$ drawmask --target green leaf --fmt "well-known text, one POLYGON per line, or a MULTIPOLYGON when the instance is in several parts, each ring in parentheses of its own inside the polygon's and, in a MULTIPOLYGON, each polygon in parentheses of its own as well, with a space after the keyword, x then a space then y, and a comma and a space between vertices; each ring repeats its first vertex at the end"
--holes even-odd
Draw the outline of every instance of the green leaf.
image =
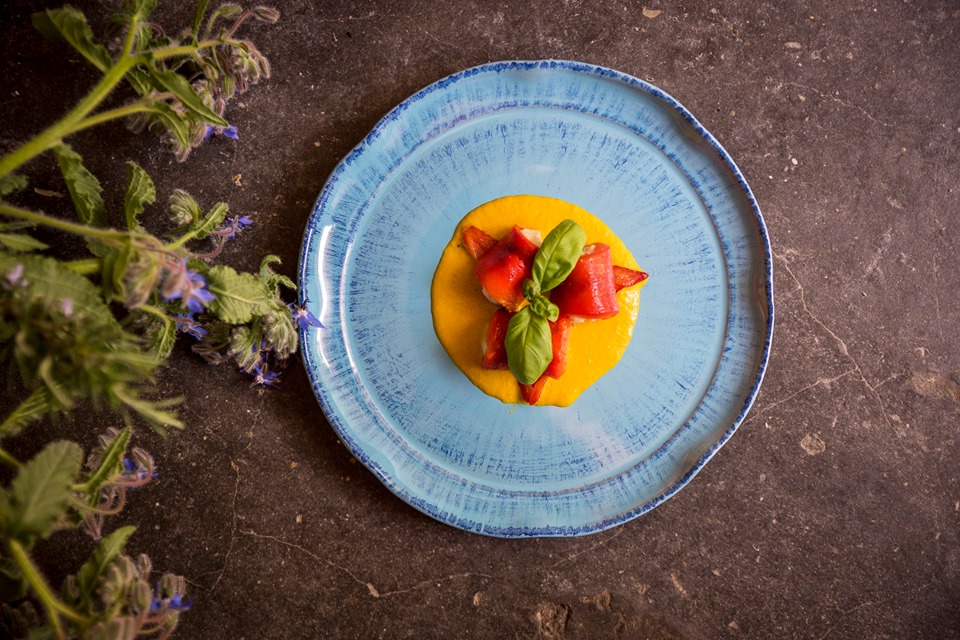
POLYGON ((65 515, 71 495, 71 487, 81 467, 83 452, 75 442, 58 441, 48 445, 37 455, 21 467, 17 475, 12 482, 8 493, 4 519, 4 535, 19 540, 26 546, 31 546, 36 538, 49 535, 58 519, 65 515))
POLYGON ((49 245, 39 241, 26 234, 14 234, 0 233, 0 243, 8 249, 17 252, 28 252, 47 249, 49 245))
POLYGON ((185 108, 196 116, 201 121, 218 126, 228 126, 228 122, 205 105, 202 99, 195 91, 190 84, 184 77, 173 71, 161 70, 151 67, 149 70, 154 79, 166 90, 174 94, 185 108))
POLYGON ((204 239, 213 231, 217 229, 223 222, 229 210, 229 204, 222 202, 217 202, 206 214, 200 222, 191 228, 194 239, 204 239))
POLYGON ((86 278, 78 274, 54 259, 36 255, 27 255, 13 256, 0 253, 0 272, 6 272, 18 264, 22 265, 24 269, 23 277, 27 282, 26 288, 31 298, 49 307, 60 306, 65 299, 70 299, 73 305, 75 314, 81 313, 92 321, 119 328, 115 318, 101 297, 98 288, 86 278))
POLYGON ((509 369, 521 384, 532 384, 543 374, 553 357, 551 332, 548 321, 543 317, 534 313, 529 306, 524 308, 513 316, 508 324, 505 342, 509 369))
POLYGON ((215 314, 222 320, 230 324, 245 324, 255 316, 259 316, 269 311, 273 303, 273 296, 265 283, 250 273, 239 273, 227 266, 217 266, 210 269, 207 276, 209 290, 216 298, 209 304, 209 310, 215 314))
POLYGON ((564 281, 573 269, 581 254, 586 240, 586 234, 582 227, 572 220, 564 220, 546 236, 534 260, 532 268, 532 278, 535 283, 539 284, 541 292, 549 291, 564 281))
POLYGON ((298 287, 291 279, 283 275, 275 273, 270 266, 273 264, 280 264, 281 260, 278 256, 269 254, 262 260, 260 268, 260 278, 275 294, 279 296, 279 287, 283 286, 293 291, 297 291, 298 287))
POLYGON ((176 322, 168 318, 161 318, 157 317, 158 322, 154 323, 153 327, 146 333, 147 345, 148 349, 153 353, 156 360, 160 362, 166 359, 172 351, 176 341, 177 333, 176 322))
POLYGON ((555 322, 559 315, 559 308, 543 295, 538 295, 531 300, 529 305, 532 312, 553 322, 555 322))
POLYGON ((61 143, 53 148, 79 218, 83 224, 100 227, 106 226, 105 206, 102 197, 102 188, 97 178, 84 167, 81 156, 66 144, 61 143))
POLYGON ((201 27, 209 4, 209 0, 201 0, 198 5, 195 14, 193 27, 191 32, 192 38, 196 41, 199 36, 199 32, 201 27))
POLYGON ((24 189, 27 185, 27 180, 25 176, 9 173, 3 176, 0 176, 0 197, 4 197, 24 189))
POLYGON ((0 426, 0 438, 9 437, 18 433, 21 429, 32 421, 45 416, 59 409, 60 405, 46 387, 38 387, 8 415, 0 426))
POLYGON ((139 223, 138 219, 144 208, 155 202, 156 198, 156 190, 153 182, 147 173, 138 165, 131 161, 127 161, 127 176, 128 184, 124 202, 127 228, 131 230, 140 230, 144 229, 139 223))
POLYGON ((116 474, 121 472, 123 468, 122 460, 126 452, 132 433, 132 429, 128 426, 122 430, 107 444, 98 467, 89 474, 82 485, 82 491, 87 494, 88 501, 93 507, 100 501, 100 489, 105 482, 109 480, 116 474))
POLYGON ((81 597, 85 603, 92 603, 97 594, 97 589, 112 562, 122 553, 129 539, 137 528, 133 526, 126 526, 118 529, 103 538, 89 560, 81 567, 77 574, 77 582, 81 592, 81 597))
POLYGON ((90 62, 101 71, 105 71, 113 64, 107 49, 93 41, 93 34, 83 13, 72 7, 67 5, 58 9, 49 9, 44 12, 33 14, 32 19, 34 27, 50 40, 67 42, 90 62))

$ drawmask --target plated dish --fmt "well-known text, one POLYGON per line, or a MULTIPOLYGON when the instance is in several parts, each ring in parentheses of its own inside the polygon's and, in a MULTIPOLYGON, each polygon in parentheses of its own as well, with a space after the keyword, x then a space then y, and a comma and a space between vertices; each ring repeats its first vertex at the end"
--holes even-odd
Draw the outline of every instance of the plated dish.
POLYGON ((569 61, 513 61, 483 65, 454 74, 423 89, 393 109, 336 168, 320 194, 305 231, 299 274, 301 296, 325 327, 302 333, 304 362, 319 404, 345 444, 391 491, 416 508, 448 524, 477 533, 507 537, 584 535, 607 529, 645 513, 681 489, 734 433, 757 393, 767 361, 773 326, 771 255, 765 225, 745 179, 722 147, 678 102, 652 85, 609 69, 569 61), (625 243, 652 277, 643 294, 633 337, 620 362, 567 407, 507 405, 481 392, 452 364, 433 331, 430 307, 431 280, 441 254, 462 216, 487 201, 520 193, 563 199, 598 215, 625 243))

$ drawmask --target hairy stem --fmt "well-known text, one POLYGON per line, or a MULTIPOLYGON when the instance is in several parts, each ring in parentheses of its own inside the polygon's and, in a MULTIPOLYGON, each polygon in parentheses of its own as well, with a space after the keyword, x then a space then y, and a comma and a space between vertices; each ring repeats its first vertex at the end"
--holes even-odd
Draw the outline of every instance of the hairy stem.
POLYGON ((24 579, 42 603, 46 611, 48 619, 58 638, 65 638, 60 619, 60 615, 83 625, 89 624, 90 620, 62 601, 55 594, 31 559, 26 549, 16 539, 8 539, 7 544, 11 557, 17 565, 24 579))
POLYGON ((5 215, 78 235, 106 240, 121 240, 127 237, 127 233, 111 229, 104 229, 71 222, 49 216, 41 212, 36 212, 2 203, 0 203, 0 215, 5 215))
POLYGON ((92 275, 100 272, 101 268, 101 260, 97 258, 92 258, 88 259, 62 262, 62 265, 81 275, 92 275))
POLYGON ((101 80, 76 106, 61 119, 23 145, 0 159, 0 176, 6 175, 31 159, 53 147, 102 102, 123 78, 126 73, 137 64, 147 61, 145 55, 124 58, 108 69, 101 80))
POLYGON ((6 451, 0 447, 0 461, 7 466, 14 470, 18 470, 20 468, 21 464, 17 459, 6 451))

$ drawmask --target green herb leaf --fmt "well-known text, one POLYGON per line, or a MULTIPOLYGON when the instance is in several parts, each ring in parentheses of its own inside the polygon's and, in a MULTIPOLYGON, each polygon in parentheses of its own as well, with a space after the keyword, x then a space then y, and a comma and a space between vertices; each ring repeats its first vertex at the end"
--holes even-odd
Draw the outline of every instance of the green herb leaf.
POLYGON ((27 252, 46 249, 50 246, 41 242, 26 234, 14 234, 0 233, 0 244, 12 251, 19 252, 27 252))
POLYGON ((105 71, 113 64, 107 49, 93 41, 93 34, 83 13, 68 5, 58 9, 49 9, 44 12, 33 14, 32 19, 34 27, 50 40, 67 42, 85 58, 101 71, 105 71))
POLYGON ((126 166, 128 184, 124 201, 125 214, 127 227, 132 231, 139 231, 143 229, 138 220, 139 216, 146 206, 154 203, 156 199, 156 191, 153 181, 141 167, 132 161, 128 161, 126 166))
POLYGON ((85 603, 91 603, 95 598, 99 584, 106 573, 110 565, 123 551, 128 540, 137 528, 133 526, 126 526, 118 529, 103 538, 89 560, 81 567, 77 574, 77 580, 81 593, 81 597, 85 603))
POLYGON ((232 324, 245 324, 254 317, 267 313, 273 305, 273 296, 265 283, 250 273, 239 273, 229 267, 221 265, 211 268, 207 275, 208 289, 216 298, 209 304, 209 310, 225 322, 232 324))
POLYGON ((205 238, 222 224, 229 210, 229 205, 224 202, 218 202, 211 208, 200 222, 191 229, 194 238, 201 239, 205 238))
POLYGON ((176 341, 177 332, 176 323, 172 320, 168 318, 157 318, 158 322, 154 323, 153 327, 147 331, 146 337, 147 341, 147 346, 153 353, 155 358, 158 363, 163 361, 169 356, 172 351, 176 341))
POLYGON ((88 325, 91 321, 119 328, 119 325, 110 310, 101 299, 98 288, 86 278, 78 274, 54 259, 36 255, 13 256, 0 254, 0 273, 7 272, 18 264, 24 267, 23 278, 27 281, 26 290, 32 300, 47 307, 56 307, 61 305, 66 298, 71 300, 75 315, 79 313, 88 318, 88 325))
POLYGON ((198 4, 195 14, 193 27, 191 33, 192 38, 196 41, 199 37, 199 32, 201 27, 209 4, 209 0, 201 0, 198 4))
POLYGON ((57 410, 60 406, 51 393, 44 387, 38 387, 8 415, 0 425, 0 439, 16 435, 21 429, 32 421, 47 415, 57 410))
MULTIPOLYGON (((102 197, 102 188, 97 178, 84 167, 81 156, 67 145, 61 143, 53 148, 79 218, 83 224, 100 227, 106 226, 106 218, 105 207, 102 197)), ((94 255, 100 255, 104 252, 99 244, 91 241, 87 243, 94 255)))
POLYGON ((27 181, 26 177, 16 174, 10 173, 0 177, 0 197, 4 197, 24 189, 27 185, 27 181))
POLYGON ((89 474, 82 485, 82 491, 87 494, 88 503, 92 506, 96 506, 100 500, 100 489, 103 484, 122 471, 123 467, 122 460, 126 452, 132 433, 131 427, 127 426, 113 437, 106 445, 98 467, 89 474))
POLYGON ((532 268, 532 275, 533 281, 539 284, 541 292, 549 291, 563 282, 573 269, 581 254, 586 241, 586 234, 582 227, 572 220, 564 220, 546 236, 534 260, 532 268))
POLYGON ((521 384, 532 384, 543 374, 553 357, 551 332, 547 319, 533 312, 528 306, 514 315, 508 324, 505 343, 509 368, 521 384))
POLYGON ((151 67, 149 71, 158 84, 176 96, 184 107, 202 121, 216 126, 228 126, 228 122, 205 105, 202 99, 183 76, 173 71, 163 70, 151 67))
POLYGON ((540 295, 532 299, 529 306, 532 312, 553 322, 555 322, 559 315, 559 311, 558 307, 545 297, 540 295))
POLYGON ((75 442, 59 441, 48 445, 37 455, 21 467, 5 496, 3 523, 4 535, 19 540, 26 546, 31 546, 37 537, 44 537, 51 533, 55 524, 66 513, 71 495, 71 487, 81 467, 83 452, 75 442))
POLYGON ((0 602, 9 603, 19 600, 25 596, 27 592, 27 586, 17 565, 11 558, 0 557, 0 602))

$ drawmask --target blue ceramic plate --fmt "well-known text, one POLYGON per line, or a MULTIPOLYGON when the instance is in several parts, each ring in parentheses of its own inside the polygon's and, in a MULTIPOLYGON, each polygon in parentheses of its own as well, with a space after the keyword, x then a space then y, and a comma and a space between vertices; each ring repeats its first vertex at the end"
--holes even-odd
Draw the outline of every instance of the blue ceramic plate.
POLYGON ((352 453, 401 499, 441 521, 472 532, 502 537, 569 536, 598 532, 648 512, 683 487, 735 432, 757 393, 767 360, 773 325, 771 252, 761 213, 740 171, 715 139, 673 98, 647 83, 615 71, 574 61, 499 62, 462 71, 423 89, 393 109, 336 168, 321 192, 305 231, 299 277, 303 299, 326 327, 302 333, 305 366, 324 413, 352 453), (430 286, 435 267, 460 218, 478 205, 511 194, 535 194, 568 200, 599 216, 617 233, 651 277, 644 289, 633 339, 620 363, 566 408, 505 405, 476 389, 449 360, 431 327, 430 286))

